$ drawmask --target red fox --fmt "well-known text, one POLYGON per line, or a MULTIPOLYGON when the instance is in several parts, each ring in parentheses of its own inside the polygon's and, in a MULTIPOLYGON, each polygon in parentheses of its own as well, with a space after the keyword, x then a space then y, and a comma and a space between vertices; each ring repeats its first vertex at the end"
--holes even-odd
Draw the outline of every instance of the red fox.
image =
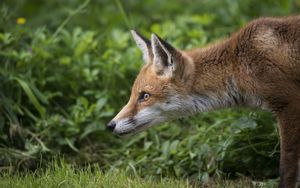
POLYGON ((143 54, 144 64, 134 83, 129 101, 125 107, 119 112, 107 126, 110 130, 119 135, 133 134, 160 123, 200 112, 221 108, 237 106, 243 106, 266 109, 272 111, 277 117, 280 129, 281 150, 280 167, 280 187, 293 188, 300 179, 300 15, 281 18, 262 18, 252 21, 238 32, 233 34, 230 38, 204 48, 198 48, 186 51, 182 51, 175 48, 155 34, 151 35, 151 41, 145 38, 135 31, 132 31, 132 36, 143 54))

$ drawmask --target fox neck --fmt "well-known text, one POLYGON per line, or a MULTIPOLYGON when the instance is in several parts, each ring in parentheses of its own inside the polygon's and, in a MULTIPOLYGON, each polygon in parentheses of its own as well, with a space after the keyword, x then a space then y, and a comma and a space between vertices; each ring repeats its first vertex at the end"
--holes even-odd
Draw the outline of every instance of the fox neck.
POLYGON ((210 46, 206 48, 199 49, 195 49, 186 53, 191 59, 194 65, 193 80, 191 86, 191 94, 188 100, 192 111, 199 112, 222 108, 240 106, 244 106, 254 108, 260 107, 266 109, 265 105, 263 101, 256 92, 255 88, 248 88, 242 87, 242 82, 251 81, 251 77, 248 76, 243 69, 234 52, 235 46, 233 40, 227 40, 218 44, 210 46))

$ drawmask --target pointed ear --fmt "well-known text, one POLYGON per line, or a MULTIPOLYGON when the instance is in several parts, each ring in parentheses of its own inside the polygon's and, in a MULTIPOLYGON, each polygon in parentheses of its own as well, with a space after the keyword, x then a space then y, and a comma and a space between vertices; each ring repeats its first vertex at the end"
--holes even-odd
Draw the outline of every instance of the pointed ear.
POLYGON ((152 34, 151 38, 151 42, 154 59, 153 58, 155 68, 158 75, 165 75, 174 77, 174 75, 176 71, 176 69, 180 68, 181 58, 181 53, 173 47, 168 43, 155 34, 152 34))
POLYGON ((151 46, 151 41, 147 39, 137 32, 133 30, 131 30, 131 33, 138 47, 139 47, 143 54, 143 58, 145 63, 149 62, 149 60, 151 60, 153 56, 151 46))

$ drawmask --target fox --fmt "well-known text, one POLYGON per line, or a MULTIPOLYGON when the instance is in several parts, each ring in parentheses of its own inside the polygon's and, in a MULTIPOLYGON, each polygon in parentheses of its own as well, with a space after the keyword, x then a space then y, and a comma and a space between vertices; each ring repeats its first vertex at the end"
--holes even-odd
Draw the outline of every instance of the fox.
POLYGON ((279 171, 280 177, 279 188, 294 188, 300 180, 300 15, 283 17, 264 17, 255 19, 247 24, 237 32, 233 33, 227 38, 201 48, 195 48, 188 50, 179 50, 153 32, 150 41, 135 30, 130 31, 138 47, 142 51, 144 63, 133 84, 129 101, 113 119, 107 124, 107 128, 117 135, 130 135, 144 130, 154 125, 179 118, 203 112, 222 108, 239 107, 259 108, 270 111, 276 116, 279 127, 280 147, 280 164, 279 171))

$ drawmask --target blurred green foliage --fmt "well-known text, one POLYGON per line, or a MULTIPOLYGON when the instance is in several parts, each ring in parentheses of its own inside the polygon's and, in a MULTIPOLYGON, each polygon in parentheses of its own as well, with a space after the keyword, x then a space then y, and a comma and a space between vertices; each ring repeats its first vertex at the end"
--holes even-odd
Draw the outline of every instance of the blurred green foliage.
POLYGON ((158 126, 130 138, 117 138, 105 130, 105 124, 127 101, 133 81, 142 63, 141 54, 131 38, 129 30, 134 28, 149 37, 152 31, 166 39, 179 48, 184 49, 199 47, 228 36, 249 21, 259 16, 277 16, 294 14, 300 10, 300 0, 263 1, 255 0, 194 1, 190 0, 165 1, 155 0, 138 1, 134 0, 123 1, 97 0, 86 1, 74 0, 59 1, 21 0, 2 0, 0 6, 0 169, 20 169, 35 168, 46 163, 56 155, 64 155, 67 161, 79 164, 90 163, 97 163, 105 170, 123 168, 127 171, 144 176, 150 175, 185 177, 206 181, 211 176, 227 176, 243 174, 258 178, 276 177, 278 173, 279 145, 277 129, 275 120, 270 113, 243 109, 235 109, 221 110, 183 119, 158 126), (17 22, 18 18, 25 19, 26 23, 17 22))

